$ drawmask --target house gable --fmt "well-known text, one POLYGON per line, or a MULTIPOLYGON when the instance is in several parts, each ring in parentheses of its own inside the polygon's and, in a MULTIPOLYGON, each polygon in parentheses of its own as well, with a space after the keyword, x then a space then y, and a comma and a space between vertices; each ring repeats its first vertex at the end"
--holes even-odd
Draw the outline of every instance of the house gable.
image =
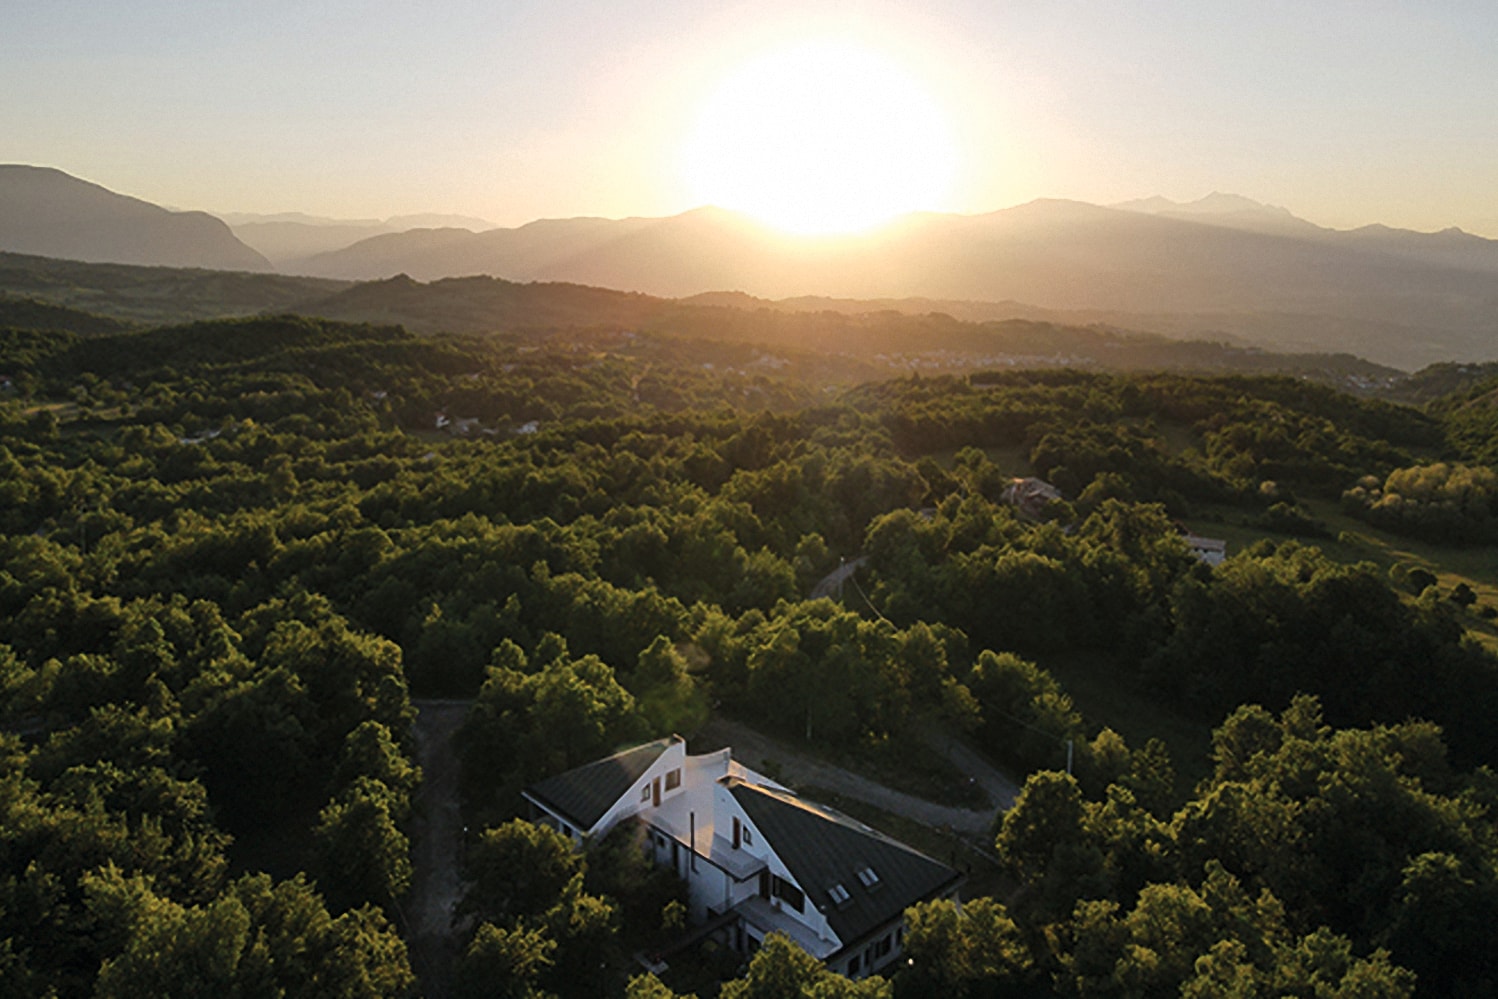
POLYGON ((525 797, 548 814, 576 829, 578 836, 589 836, 605 831, 622 818, 634 813, 641 805, 640 787, 647 787, 670 769, 662 765, 676 759, 678 768, 685 755, 685 744, 678 736, 654 741, 554 776, 532 785, 523 792, 525 797))

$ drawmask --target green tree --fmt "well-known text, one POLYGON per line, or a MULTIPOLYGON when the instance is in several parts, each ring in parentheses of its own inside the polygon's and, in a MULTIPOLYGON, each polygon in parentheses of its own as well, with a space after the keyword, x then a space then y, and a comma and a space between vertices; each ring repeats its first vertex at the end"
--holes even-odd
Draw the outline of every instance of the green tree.
POLYGON ((464 867, 471 884, 460 906, 461 911, 473 914, 482 921, 509 922, 524 916, 538 916, 554 904, 570 881, 584 869, 583 855, 574 850, 570 839, 550 827, 516 819, 482 831, 468 851, 464 867))
POLYGON ((724 999, 890 999, 890 983, 879 975, 855 982, 832 972, 781 933, 771 933, 752 960, 744 977, 724 983, 720 995, 724 999))
POLYGON ((324 886, 330 894, 356 902, 368 901, 386 906, 399 900, 409 887, 412 874, 409 839, 398 828, 394 813, 401 805, 401 798, 382 782, 370 777, 358 777, 321 811, 314 835, 324 886))
POLYGON ((911 963, 896 979, 900 994, 952 996, 956 999, 1034 995, 1041 988, 1035 963, 1021 929, 1008 915, 1003 905, 990 898, 979 897, 960 905, 949 899, 920 904, 907 910, 904 949, 911 963))

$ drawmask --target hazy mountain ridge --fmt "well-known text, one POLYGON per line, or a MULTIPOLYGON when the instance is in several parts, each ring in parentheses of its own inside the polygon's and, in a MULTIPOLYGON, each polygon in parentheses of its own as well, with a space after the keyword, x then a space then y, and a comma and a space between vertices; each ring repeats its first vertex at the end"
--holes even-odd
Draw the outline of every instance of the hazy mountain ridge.
POLYGON ((1347 230, 1323 227, 1297 217, 1282 207, 1263 204, 1241 196, 1216 192, 1194 202, 1178 203, 1158 196, 1114 205, 1115 208, 1244 230, 1299 236, 1353 249, 1371 251, 1439 266, 1498 274, 1498 242, 1451 227, 1435 232, 1421 232, 1374 223, 1347 230))
POLYGON ((738 341, 781 350, 808 350, 877 362, 888 370, 959 370, 1019 366, 1072 366, 1124 370, 1189 370, 1295 374, 1358 390, 1383 389, 1403 377, 1400 371, 1346 354, 1315 353, 1281 354, 1243 346, 1203 340, 1184 340, 1103 325, 1068 325, 1024 316, 973 322, 940 312, 877 308, 881 303, 843 303, 843 310, 791 308, 735 294, 674 300, 564 283, 521 284, 485 277, 446 279, 424 284, 402 276, 384 281, 363 283, 297 309, 304 314, 349 321, 397 323, 420 331, 477 332, 595 328, 652 331, 698 340, 738 341))
POLYGON ((1464 234, 1422 234, 1396 230, 1327 231, 1274 209, 1255 210, 1225 196, 1185 217, 1057 200, 1039 201, 982 216, 917 216, 866 238, 790 239, 725 212, 705 210, 662 219, 553 221, 477 234, 448 231, 386 236, 306 261, 309 274, 363 280, 402 272, 423 280, 480 272, 514 280, 568 281, 680 298, 706 292, 739 291, 770 299, 816 297, 1022 303, 1048 312, 1093 315, 1175 333, 1245 337, 1277 349, 1356 352, 1384 363, 1412 367, 1440 360, 1487 358, 1498 352, 1498 242, 1464 234))
POLYGON ((270 261, 238 239, 224 222, 203 212, 173 212, 139 199, 125 196, 51 168, 0 164, 0 250, 87 261, 170 266, 194 266, 246 271, 271 271, 270 261))
POLYGON ((537 221, 512 229, 494 229, 479 233, 457 227, 425 228, 373 236, 343 249, 319 254, 294 263, 291 269, 317 276, 367 280, 403 273, 422 281, 479 274, 508 278, 519 273, 521 279, 544 279, 543 271, 552 264, 628 235, 633 229, 657 220, 579 218, 537 221))
POLYGON ((474 217, 430 213, 389 217, 385 219, 336 219, 291 212, 271 215, 259 215, 248 213, 225 213, 220 215, 230 226, 236 236, 269 259, 280 270, 293 270, 306 258, 342 249, 371 237, 420 229, 450 228, 478 232, 494 228, 492 223, 474 217))

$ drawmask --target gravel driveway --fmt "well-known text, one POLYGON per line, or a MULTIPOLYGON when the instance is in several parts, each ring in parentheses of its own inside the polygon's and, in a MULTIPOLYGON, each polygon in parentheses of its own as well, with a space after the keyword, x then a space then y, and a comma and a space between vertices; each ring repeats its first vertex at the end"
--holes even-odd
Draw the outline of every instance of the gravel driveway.
POLYGON ((414 728, 417 760, 424 776, 416 796, 413 835, 413 881, 403 906, 414 967, 427 999, 441 999, 449 993, 452 963, 451 924, 453 910, 463 891, 458 866, 462 842, 462 824, 458 788, 458 763, 450 741, 468 714, 471 700, 412 700, 418 712, 414 728))

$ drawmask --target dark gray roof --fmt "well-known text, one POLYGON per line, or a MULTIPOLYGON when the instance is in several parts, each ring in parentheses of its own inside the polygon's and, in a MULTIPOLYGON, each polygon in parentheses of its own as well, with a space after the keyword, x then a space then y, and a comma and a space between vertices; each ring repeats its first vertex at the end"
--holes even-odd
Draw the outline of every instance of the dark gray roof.
POLYGON ((956 870, 845 816, 771 789, 733 779, 728 782, 730 792, 782 861, 811 903, 823 912, 845 948, 900 915, 910 905, 939 895, 956 885, 961 876, 956 870), (840 905, 829 895, 834 885, 841 885, 849 897, 840 905), (870 886, 860 879, 859 872, 870 868, 879 880, 870 886))
POLYGON ((526 788, 527 795, 544 804, 585 832, 593 827, 675 740, 671 738, 663 738, 553 776, 526 788))

